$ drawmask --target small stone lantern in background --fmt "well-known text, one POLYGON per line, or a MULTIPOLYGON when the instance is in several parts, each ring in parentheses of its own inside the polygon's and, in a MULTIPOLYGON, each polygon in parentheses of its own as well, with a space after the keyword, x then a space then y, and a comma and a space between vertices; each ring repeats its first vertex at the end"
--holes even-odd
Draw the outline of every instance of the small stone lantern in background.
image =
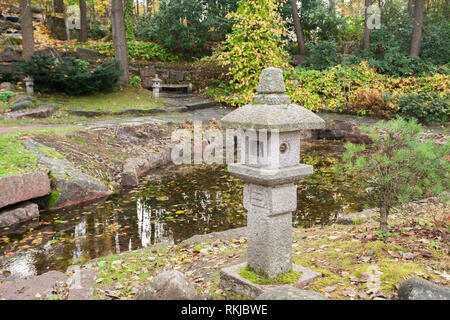
POLYGON ((27 76, 24 78, 25 88, 26 86, 26 91, 27 95, 31 95, 30 96, 34 94, 34 81, 32 77, 31 76, 27 76))
POLYGON ((154 99, 158 99, 160 96, 160 90, 162 86, 162 81, 158 76, 156 73, 155 78, 152 79, 153 85, 152 84, 153 92, 153 97, 154 99))
MULTIPOLYGON (((289 96, 285 94, 285 84, 282 70, 277 68, 268 68, 263 70, 254 100, 255 104, 246 105, 226 115, 222 120, 223 126, 229 129, 242 130, 240 135, 241 157, 240 162, 227 165, 229 172, 244 181, 244 206, 247 210, 248 265, 258 272, 266 275, 271 278, 293 269, 302 272, 302 281, 309 277, 315 278, 315 273, 307 268, 292 265, 292 212, 297 209, 297 189, 294 183, 313 173, 313 166, 300 164, 300 142, 301 130, 319 129, 324 127, 325 122, 314 113, 298 105, 291 104, 289 96)), ((250 282, 242 279, 237 272, 239 268, 245 267, 246 263, 221 270, 221 283, 226 288, 253 296, 257 294, 259 289, 243 289, 250 282)))

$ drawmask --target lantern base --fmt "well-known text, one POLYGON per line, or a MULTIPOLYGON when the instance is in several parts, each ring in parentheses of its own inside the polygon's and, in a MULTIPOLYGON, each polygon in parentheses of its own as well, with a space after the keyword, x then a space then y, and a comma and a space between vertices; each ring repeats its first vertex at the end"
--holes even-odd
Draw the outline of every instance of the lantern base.
MULTIPOLYGON (((243 269, 247 266, 247 262, 243 262, 229 267, 224 268, 220 270, 220 284, 223 289, 227 290, 231 290, 237 293, 245 295, 250 297, 255 298, 262 294, 264 291, 269 290, 282 285, 261 285, 255 284, 239 275, 239 270, 243 269)), ((303 287, 305 286, 319 276, 320 274, 307 268, 293 264, 292 270, 303 273, 298 282, 292 286, 299 287, 303 287)))

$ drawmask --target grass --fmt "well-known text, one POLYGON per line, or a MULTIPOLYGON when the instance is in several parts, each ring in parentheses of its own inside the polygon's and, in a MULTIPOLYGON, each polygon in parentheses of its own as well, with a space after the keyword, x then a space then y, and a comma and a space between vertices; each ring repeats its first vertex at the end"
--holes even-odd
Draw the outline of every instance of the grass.
POLYGON ((77 110, 96 111, 108 111, 115 112, 128 109, 135 109, 142 110, 158 108, 162 108, 164 106, 157 100, 153 99, 151 91, 145 89, 129 87, 122 87, 117 91, 109 93, 94 93, 89 95, 75 96, 68 96, 60 93, 49 95, 42 95, 40 99, 45 102, 59 105, 66 109, 70 107, 77 110))
POLYGON ((36 161, 34 154, 26 149, 18 139, 18 134, 4 134, 0 136, 0 177, 10 176, 15 175, 22 174, 34 171, 39 169, 39 166, 36 161))
MULTIPOLYGON (((84 127, 75 127, 69 126, 67 127, 59 127, 45 128, 29 129, 3 134, 0 135, 0 177, 10 176, 28 173, 40 169, 40 167, 36 160, 35 154, 25 148, 21 142, 21 140, 28 138, 28 135, 35 134, 49 134, 57 136, 62 136, 73 132, 77 130, 82 130, 84 127)), ((64 158, 61 154, 52 149, 45 147, 43 147, 39 150, 50 156, 59 159, 64 158)))

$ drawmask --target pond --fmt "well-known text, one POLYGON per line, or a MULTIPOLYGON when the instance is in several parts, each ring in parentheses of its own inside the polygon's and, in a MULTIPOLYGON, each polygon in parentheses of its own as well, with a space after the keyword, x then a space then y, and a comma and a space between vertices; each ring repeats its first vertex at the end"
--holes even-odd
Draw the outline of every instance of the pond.
MULTIPOLYGON (((246 222, 246 212, 242 204, 242 182, 230 176, 226 170, 226 166, 205 166, 196 166, 172 167, 151 175, 139 189, 116 194, 104 202, 70 210, 42 213, 39 222, 35 222, 28 231, 0 229, 0 270, 15 277, 19 277, 43 273, 49 270, 65 271, 69 265, 86 262, 90 259, 137 249, 155 244, 171 244, 178 243, 196 234, 202 234, 244 226, 246 222)), ((351 181, 335 176, 334 165, 344 150, 340 142, 317 141, 303 144, 302 162, 313 165, 316 172, 298 184, 298 209, 293 215, 293 224, 298 227, 307 227, 318 224, 322 225, 331 223, 337 215, 359 211, 370 205, 367 201, 362 187, 351 181)))

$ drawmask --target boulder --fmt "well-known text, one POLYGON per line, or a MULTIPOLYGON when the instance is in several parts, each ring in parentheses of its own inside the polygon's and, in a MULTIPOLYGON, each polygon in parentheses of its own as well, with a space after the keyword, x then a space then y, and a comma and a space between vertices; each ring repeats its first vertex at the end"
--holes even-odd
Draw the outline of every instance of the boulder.
POLYGON ((45 152, 46 147, 32 140, 25 140, 23 143, 27 149, 33 151, 36 155, 36 159, 38 163, 50 169, 52 180, 52 184, 54 191, 48 202, 49 209, 53 210, 70 207, 81 204, 103 199, 109 196, 111 192, 108 187, 94 178, 82 172, 68 161, 65 158, 55 157, 45 152))
POLYGON ((152 280, 136 294, 135 300, 198 300, 200 297, 194 286, 189 282, 181 272, 177 271, 167 271, 161 273, 152 280))
POLYGON ((34 203, 28 202, 23 203, 4 210, 0 210, 0 228, 5 227, 24 222, 34 219, 39 217, 39 212, 38 205, 34 203))
POLYGON ((0 208, 13 204, 40 197, 50 194, 50 182, 47 173, 41 171, 24 174, 0 178, 0 208))
POLYGON ((11 106, 10 109, 10 110, 14 112, 30 108, 32 107, 33 103, 31 100, 23 100, 25 101, 18 102, 11 106))
POLYGON ((82 47, 78 47, 80 48, 77 48, 77 57, 81 59, 92 59, 105 58, 105 55, 95 50, 90 49, 82 47))
POLYGON ((59 109, 59 106, 58 106, 54 104, 51 104, 43 103, 38 106, 42 107, 51 108, 55 110, 55 111, 59 109))
POLYGON ((0 55, 0 62, 10 62, 19 61, 21 58, 21 52, 10 47, 6 47, 0 55))
POLYGON ((450 288, 442 285, 439 285, 421 278, 409 278, 409 279, 401 283, 398 290, 398 296, 400 300, 450 300, 450 288))
POLYGON ((23 102, 25 101, 29 101, 34 102, 35 100, 35 98, 31 96, 25 95, 17 95, 9 100, 9 104, 11 105, 23 102))
POLYGON ((146 174, 151 170, 165 165, 170 162, 171 150, 172 149, 168 148, 156 154, 151 154, 146 157, 130 158, 126 160, 123 166, 123 170, 121 176, 121 186, 127 188, 132 187, 136 187, 139 182, 139 177, 140 177, 146 174))
POLYGON ((96 278, 98 272, 98 268, 92 268, 82 269, 78 266, 71 266, 67 269, 66 274, 72 274, 68 282, 69 288, 69 292, 67 300, 94 300, 93 296, 94 294, 94 286, 96 278))
POLYGON ((310 290, 303 290, 293 287, 289 285, 283 285, 270 290, 266 291, 256 298, 255 300, 329 300, 327 297, 317 292, 310 290))
POLYGON ((141 158, 130 158, 125 161, 123 167, 123 171, 121 175, 121 185, 124 187, 134 187, 138 185, 139 181, 139 177, 146 173, 150 170, 150 165, 147 159, 141 158))
POLYGON ((369 135, 370 134, 360 132, 359 130, 356 130, 352 132, 345 132, 344 135, 344 140, 347 141, 351 142, 355 144, 372 144, 373 142, 369 135))
POLYGON ((33 276, 14 281, 5 281, 0 284, 0 300, 37 300, 44 299, 48 296, 54 293, 54 292, 59 286, 61 282, 64 283, 67 281, 67 277, 64 273, 56 271, 51 271, 38 276, 33 276))
POLYGON ((378 213, 379 212, 373 209, 365 209, 364 211, 349 214, 341 215, 338 216, 335 222, 336 224, 349 225, 359 223, 364 221, 372 217, 375 217, 378 213))
POLYGON ((43 9, 42 8, 34 7, 36 6, 31 6, 31 9, 32 13, 36 13, 38 14, 43 13, 43 9))
POLYGON ((9 9, 9 13, 14 14, 20 14, 20 8, 18 7, 12 7, 9 9))
POLYGON ((3 15, 3 19, 7 20, 8 21, 15 22, 13 23, 18 23, 20 18, 18 17, 20 16, 7 15, 3 15))
POLYGON ((11 91, 12 89, 12 84, 9 82, 2 82, 0 85, 0 89, 2 89, 6 91, 11 91))

